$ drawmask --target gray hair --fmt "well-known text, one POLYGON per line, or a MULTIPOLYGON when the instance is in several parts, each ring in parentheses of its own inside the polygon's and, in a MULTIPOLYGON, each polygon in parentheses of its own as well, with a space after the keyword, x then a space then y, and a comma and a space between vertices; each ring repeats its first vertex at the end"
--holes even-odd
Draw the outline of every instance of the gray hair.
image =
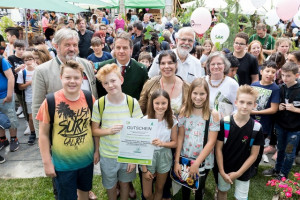
POLYGON ((180 29, 179 29, 178 33, 178 37, 181 37, 183 35, 181 34, 188 33, 193 33, 194 39, 195 41, 195 34, 194 30, 190 27, 184 27, 180 29))
POLYGON ((75 38, 79 41, 79 37, 77 32, 76 31, 69 28, 63 28, 61 29, 55 33, 53 40, 53 43, 59 45, 60 45, 63 40, 65 40, 75 38))
POLYGON ((208 56, 206 63, 206 68, 209 75, 210 75, 210 64, 213 58, 218 57, 220 57, 223 61, 225 66, 224 69, 224 75, 227 75, 229 71, 231 65, 230 63, 223 53, 219 51, 212 53, 208 56))

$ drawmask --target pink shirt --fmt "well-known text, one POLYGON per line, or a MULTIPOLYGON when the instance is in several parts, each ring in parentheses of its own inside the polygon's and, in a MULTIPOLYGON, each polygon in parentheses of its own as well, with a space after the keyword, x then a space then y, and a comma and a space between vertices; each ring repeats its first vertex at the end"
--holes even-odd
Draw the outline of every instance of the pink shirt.
POLYGON ((118 30, 120 28, 124 30, 125 22, 122 18, 120 21, 117 17, 117 19, 115 19, 114 24, 115 22, 116 30, 118 30))
POLYGON ((48 27, 49 20, 45 17, 42 18, 42 24, 43 30, 45 33, 45 31, 48 27))

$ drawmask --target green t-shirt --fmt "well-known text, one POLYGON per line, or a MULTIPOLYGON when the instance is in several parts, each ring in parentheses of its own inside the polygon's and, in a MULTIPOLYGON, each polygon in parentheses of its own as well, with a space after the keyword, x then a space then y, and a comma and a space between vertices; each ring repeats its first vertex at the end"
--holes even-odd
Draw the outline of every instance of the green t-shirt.
POLYGON ((254 40, 257 40, 262 44, 263 48, 263 49, 272 50, 275 48, 275 39, 269 34, 267 34, 265 38, 262 38, 260 37, 256 34, 255 34, 251 36, 249 40, 249 44, 250 43, 254 40))

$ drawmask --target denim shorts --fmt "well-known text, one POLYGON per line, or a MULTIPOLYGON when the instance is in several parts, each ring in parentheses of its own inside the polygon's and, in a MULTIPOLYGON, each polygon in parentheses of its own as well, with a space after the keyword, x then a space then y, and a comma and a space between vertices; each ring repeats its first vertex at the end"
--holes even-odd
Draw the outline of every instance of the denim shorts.
MULTIPOLYGON (((241 181, 236 179, 234 182, 235 182, 235 193, 234 195, 237 200, 248 200, 248 195, 250 183, 250 180, 246 181, 241 181)), ((231 188, 231 184, 228 183, 224 181, 223 177, 218 172, 218 189, 221 191, 225 192, 229 190, 231 188)))
POLYGON ((112 158, 100 157, 100 166, 102 177, 102 183, 105 189, 112 189, 116 184, 119 181, 126 183, 134 180, 136 176, 136 170, 134 170, 128 174, 127 169, 128 164, 126 163, 119 163, 118 164, 117 159, 112 158))
POLYGON ((92 187, 93 174, 94 164, 92 163, 86 167, 77 170, 69 171, 56 171, 55 183, 58 194, 58 199, 68 200, 72 200, 77 199, 77 189, 78 189, 85 192, 91 191, 92 187))
POLYGON ((9 119, 11 124, 11 128, 17 128, 18 126, 18 120, 15 109, 15 102, 14 97, 13 97, 11 102, 7 102, 3 104, 3 100, 5 99, 0 99, 0 111, 6 115, 9 119))

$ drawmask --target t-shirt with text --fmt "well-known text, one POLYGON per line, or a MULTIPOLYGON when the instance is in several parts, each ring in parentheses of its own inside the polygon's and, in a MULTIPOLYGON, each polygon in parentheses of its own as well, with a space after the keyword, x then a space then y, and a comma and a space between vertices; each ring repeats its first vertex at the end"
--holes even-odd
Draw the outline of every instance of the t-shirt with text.
MULTIPOLYGON (((90 122, 91 122, 91 112, 86 101, 84 93, 80 91, 80 98, 76 101, 69 101, 64 95, 63 90, 55 91, 55 111, 53 127, 53 144, 51 149, 52 151, 52 160, 56 171, 69 171, 83 168, 89 165, 93 162, 94 146, 90 122)), ((50 120, 47 101, 44 100, 37 115, 36 119, 44 123, 49 124, 50 120)))

